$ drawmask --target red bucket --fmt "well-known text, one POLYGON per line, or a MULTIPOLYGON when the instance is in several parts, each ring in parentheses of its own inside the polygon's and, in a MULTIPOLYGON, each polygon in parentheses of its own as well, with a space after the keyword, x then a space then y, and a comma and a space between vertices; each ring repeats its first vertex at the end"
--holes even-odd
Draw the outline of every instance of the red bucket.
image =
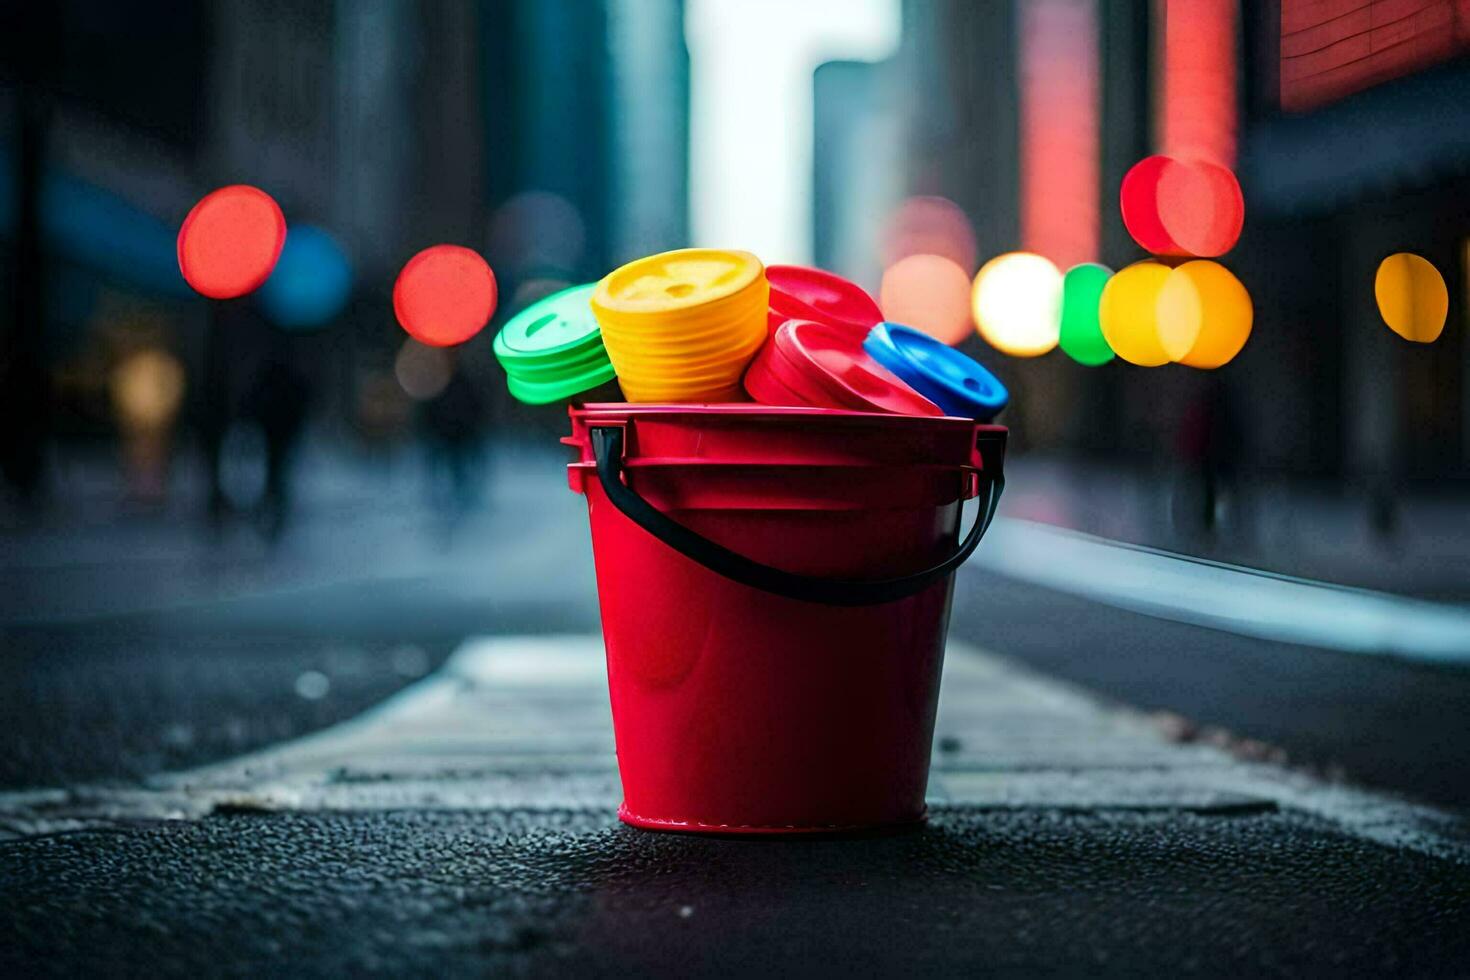
POLYGON ((829 832, 921 821, 954 572, 979 543, 1000 497, 1006 429, 965 420, 751 405, 602 405, 572 408, 572 444, 581 457, 568 468, 572 489, 587 495, 624 802, 619 819, 643 828, 718 833, 829 832), (961 540, 961 503, 980 495, 983 507, 961 540))

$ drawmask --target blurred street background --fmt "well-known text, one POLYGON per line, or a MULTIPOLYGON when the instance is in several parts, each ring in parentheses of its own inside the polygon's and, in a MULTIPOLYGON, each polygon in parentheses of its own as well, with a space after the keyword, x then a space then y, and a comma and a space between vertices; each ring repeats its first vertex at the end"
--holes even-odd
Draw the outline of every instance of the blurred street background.
MULTIPOLYGON (((1470 807, 1470 76, 1470 4, 1463 0, 740 0, 63 0, 9 6, 0 17, 0 558, 0 790, 128 787, 279 744, 348 720, 439 671, 468 638, 597 634, 598 614, 584 504, 564 483, 566 408, 514 402, 489 346, 501 323, 532 301, 646 254, 693 244, 748 249, 766 260, 835 270, 986 365, 1011 389, 1009 478, 1001 521, 957 583, 953 638, 1139 717, 1166 743, 1465 815, 1470 807), (1256 325, 1241 354, 1218 371, 1006 356, 974 333, 968 283, 986 260, 1016 249, 1119 269, 1143 257, 1118 213, 1122 175, 1151 152, 1206 153, 1238 174, 1247 211, 1240 245, 1221 260, 1250 290, 1256 325), (292 231, 276 274, 256 295, 213 308, 180 278, 174 238, 200 196, 231 182, 258 185, 279 201, 292 231), (391 284, 406 259, 439 241, 476 248, 495 269, 501 303, 484 333, 449 352, 411 341, 393 319, 391 284), (1403 250, 1432 261, 1449 287, 1449 321, 1435 343, 1408 343, 1385 326, 1373 296, 1378 262, 1403 250)), ((1419 852, 1411 872, 1382 844, 1324 845, 1323 868, 1362 866, 1409 905, 1385 969, 1442 973, 1470 905, 1463 883, 1419 852)), ((92 819, 28 822, 0 804, 1 861, 64 870, 69 859, 20 849, 92 819)), ((1218 853, 1244 865, 1265 841, 1319 833, 1229 802, 1242 823, 1218 853)), ((877 846, 877 875, 900 874, 912 845, 933 870, 952 867, 971 830, 877 846)), ((1278 936, 1291 955, 1236 964, 1282 973, 1326 963, 1278 936)), ((520 955, 562 927, 498 937, 486 957, 520 955)), ((74 900, 60 871, 27 883, 60 909, 74 900)), ((1288 912, 1319 924, 1345 911, 1314 907, 1288 912)), ((29 919, 31 950, 56 936, 29 919)), ((1137 952, 1153 939, 1139 932, 1112 948, 1137 952)), ((645 950, 627 962, 667 966, 645 950)))

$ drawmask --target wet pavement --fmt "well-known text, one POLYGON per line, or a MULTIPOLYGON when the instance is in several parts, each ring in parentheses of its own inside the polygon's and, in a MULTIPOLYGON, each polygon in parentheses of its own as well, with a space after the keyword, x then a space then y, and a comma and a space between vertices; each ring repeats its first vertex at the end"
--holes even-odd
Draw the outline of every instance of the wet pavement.
POLYGON ((0 789, 135 781, 164 770, 184 768, 254 750, 350 718, 439 666, 453 645, 431 636, 416 642, 362 641, 259 630, 157 630, 134 623, 109 622, 72 628, 46 627, 0 629, 10 679, 0 687, 0 716, 6 719, 0 763, 0 789))
POLYGON ((1185 974, 1215 976, 1320 974, 1442 976, 1458 974, 1470 953, 1465 868, 1367 843, 1316 819, 1285 813, 1219 815, 940 809, 922 831, 879 839, 755 842, 648 835, 613 823, 606 811, 246 815, 63 836, 6 847, 0 965, 13 975, 144 972, 155 975, 340 974, 365 970, 421 975, 482 971, 551 975, 888 975, 1185 974))
MULTIPOLYGON (((829 840, 736 841, 646 834, 616 823, 617 781, 596 639, 597 617, 582 502, 566 491, 552 453, 501 452, 490 496, 497 505, 448 525, 429 510, 411 473, 319 472, 291 534, 272 547, 240 527, 211 542, 176 514, 106 514, 101 491, 90 522, 58 521, 8 535, 0 559, 0 636, 12 680, 0 693, 0 968, 12 974, 99 972, 214 973, 491 970, 530 973, 976 972, 1447 975, 1470 954, 1470 739, 1463 737, 1470 670, 1277 641, 1120 607, 999 574, 979 556, 958 582, 928 826, 902 834, 829 840)), ((1021 478, 1013 513, 1037 517, 1021 478)))
POLYGON ((11 830, 31 834, 0 846, 0 964, 21 972, 305 973, 470 971, 695 974, 890 972, 1292 974, 1332 971, 1443 976, 1470 954, 1470 825, 1444 813, 1167 739, 1150 721, 964 645, 952 646, 946 667, 928 825, 899 833, 824 839, 697 838, 636 831, 616 823, 617 782, 595 637, 478 640, 461 648, 443 669, 356 720, 290 743, 122 790, 0 796, 11 830))

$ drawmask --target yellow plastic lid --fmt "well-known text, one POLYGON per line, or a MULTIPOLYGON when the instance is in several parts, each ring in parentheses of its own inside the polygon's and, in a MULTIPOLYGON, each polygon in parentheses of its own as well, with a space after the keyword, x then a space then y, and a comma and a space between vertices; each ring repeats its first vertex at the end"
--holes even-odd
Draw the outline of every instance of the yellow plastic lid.
POLYGON ((686 362, 718 359, 723 355, 742 349, 757 348, 765 338, 757 327, 762 326, 753 318, 717 338, 663 342, 645 335, 626 336, 616 333, 613 342, 622 350, 633 352, 640 359, 665 362, 686 362))
POLYGON ((763 266, 755 255, 743 251, 712 249, 683 249, 658 254, 633 261, 611 272, 599 282, 592 298, 594 309, 611 313, 616 319, 623 315, 655 315, 689 310, 735 296, 764 276, 763 266))

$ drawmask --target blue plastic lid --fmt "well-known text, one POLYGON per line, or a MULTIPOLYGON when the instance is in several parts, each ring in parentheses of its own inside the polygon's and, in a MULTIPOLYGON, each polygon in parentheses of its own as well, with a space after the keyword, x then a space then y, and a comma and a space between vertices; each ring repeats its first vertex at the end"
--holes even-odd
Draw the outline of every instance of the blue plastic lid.
POLYGON ((1009 395, 1004 385, 979 363, 925 333, 903 325, 884 322, 873 326, 864 344, 865 350, 877 361, 952 416, 971 418, 988 423, 1008 404, 1009 395))

